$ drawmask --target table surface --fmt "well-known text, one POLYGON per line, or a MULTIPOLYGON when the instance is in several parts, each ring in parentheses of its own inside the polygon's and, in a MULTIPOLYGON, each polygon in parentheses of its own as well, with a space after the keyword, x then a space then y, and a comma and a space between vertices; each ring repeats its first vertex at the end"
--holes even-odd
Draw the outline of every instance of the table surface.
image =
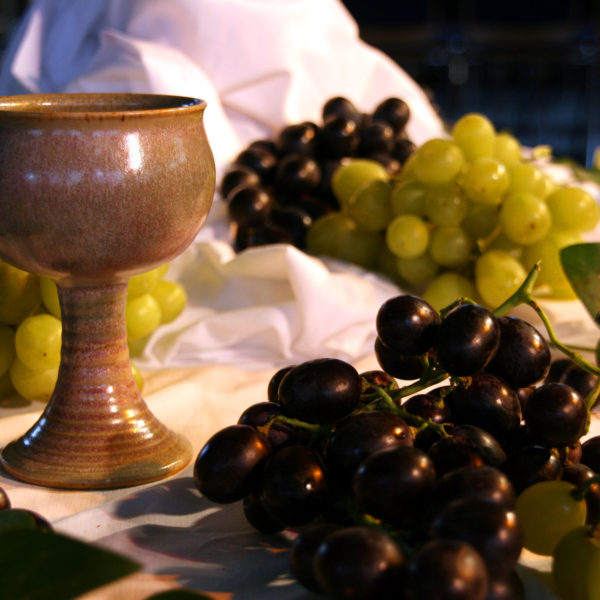
MULTIPOLYGON (((263 535, 252 529, 245 520, 240 503, 217 505, 201 497, 193 484, 191 463, 182 472, 164 481, 131 488, 102 491, 68 491, 48 489, 19 482, 0 472, 0 486, 7 492, 14 507, 34 510, 49 519, 56 530, 113 550, 137 560, 144 566, 141 572, 82 596, 82 600, 143 599, 157 592, 182 586, 209 593, 215 600, 302 599, 318 598, 295 583, 288 569, 290 537, 286 534, 263 535)), ((145 373, 144 397, 152 411, 168 426, 186 436, 192 444, 195 457, 212 432, 235 422, 246 406, 266 399, 267 384, 274 371, 246 371, 227 366, 204 366, 185 369, 167 369, 145 373)), ((0 404, 0 447, 23 433, 38 417, 43 405, 36 403, 28 404, 14 399, 0 404)), ((524 552, 520 570, 526 585, 527 600, 555 598, 546 585, 548 560, 524 552)), ((377 368, 375 357, 369 356, 354 363, 359 371, 377 368)), ((594 418, 593 431, 598 426, 594 418)))

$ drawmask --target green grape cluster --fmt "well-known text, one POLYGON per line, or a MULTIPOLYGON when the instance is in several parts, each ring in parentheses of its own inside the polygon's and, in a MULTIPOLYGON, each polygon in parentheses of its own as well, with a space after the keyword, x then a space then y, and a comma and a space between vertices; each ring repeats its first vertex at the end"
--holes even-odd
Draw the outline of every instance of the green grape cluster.
MULTIPOLYGON (((15 392, 28 401, 48 401, 56 384, 61 354, 62 321, 57 285, 52 279, 37 276, 0 261, 0 399, 15 392)), ((165 278, 168 268, 167 264, 134 276, 129 280, 126 310, 127 336, 131 357, 141 353, 149 335, 159 327, 174 320, 184 309, 187 304, 187 293, 180 283, 165 278)), ((138 368, 132 363, 133 374, 139 389, 143 388, 143 378, 138 368)))
POLYGON ((439 310, 461 296, 470 297, 487 306, 498 306, 520 286, 531 266, 542 260, 536 294, 559 299, 574 298, 574 293, 561 267, 559 253, 563 247, 581 241, 583 234, 595 228, 600 220, 600 209, 592 195, 582 188, 557 182, 533 161, 525 157, 519 140, 509 133, 497 132, 492 122, 482 114, 468 113, 456 122, 448 139, 436 138, 426 141, 411 154, 398 175, 391 175, 380 165, 368 159, 354 159, 338 167, 332 178, 332 189, 340 205, 340 211, 327 214, 314 222, 307 236, 307 250, 313 254, 331 256, 386 274, 410 291, 419 293, 439 310))

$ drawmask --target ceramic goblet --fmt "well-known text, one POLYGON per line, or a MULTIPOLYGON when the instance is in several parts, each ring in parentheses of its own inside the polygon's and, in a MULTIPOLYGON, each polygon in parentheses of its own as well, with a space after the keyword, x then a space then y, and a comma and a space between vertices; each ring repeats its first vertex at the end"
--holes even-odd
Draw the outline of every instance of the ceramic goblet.
POLYGON ((164 426, 150 411, 133 380, 126 336, 125 308, 128 277, 166 263, 182 252, 193 240, 206 219, 214 193, 215 169, 203 122, 205 101, 184 97, 129 94, 54 94, 0 97, 0 257, 18 268, 55 279, 58 287, 63 327, 61 362, 55 391, 38 421, 18 439, 5 446, 1 458, 3 468, 17 479, 45 486, 78 489, 122 487, 158 480, 183 468, 191 459, 191 446, 186 439, 164 426))

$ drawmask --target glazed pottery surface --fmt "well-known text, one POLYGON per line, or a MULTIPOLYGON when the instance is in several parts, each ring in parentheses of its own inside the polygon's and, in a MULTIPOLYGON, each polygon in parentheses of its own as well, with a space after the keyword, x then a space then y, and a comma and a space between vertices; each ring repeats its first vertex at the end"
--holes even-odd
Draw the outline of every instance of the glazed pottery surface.
POLYGON ((189 442, 163 426, 152 414, 139 393, 132 376, 126 336, 125 309, 128 276, 168 262, 190 245, 208 215, 215 188, 215 165, 203 126, 204 101, 174 96, 126 94, 53 94, 0 97, 0 258, 24 270, 54 278, 58 285, 63 329, 61 364, 55 391, 40 419, 25 435, 2 450, 2 465, 9 474, 28 482, 64 488, 100 488, 132 485, 160 479, 183 468, 192 457, 189 442))

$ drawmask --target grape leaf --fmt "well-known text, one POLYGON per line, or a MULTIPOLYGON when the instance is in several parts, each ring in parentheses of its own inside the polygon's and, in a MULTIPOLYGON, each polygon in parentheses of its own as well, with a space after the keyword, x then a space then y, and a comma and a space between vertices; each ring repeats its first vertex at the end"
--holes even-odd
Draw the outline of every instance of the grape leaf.
POLYGON ((600 243, 580 243, 563 248, 560 252, 560 258, 565 273, 575 292, 597 325, 600 326, 600 243))
POLYGON ((38 529, 20 528, 10 528, 0 532, 1 597, 13 600, 71 600, 88 591, 139 570, 140 566, 134 561, 98 547, 58 533, 38 529))

